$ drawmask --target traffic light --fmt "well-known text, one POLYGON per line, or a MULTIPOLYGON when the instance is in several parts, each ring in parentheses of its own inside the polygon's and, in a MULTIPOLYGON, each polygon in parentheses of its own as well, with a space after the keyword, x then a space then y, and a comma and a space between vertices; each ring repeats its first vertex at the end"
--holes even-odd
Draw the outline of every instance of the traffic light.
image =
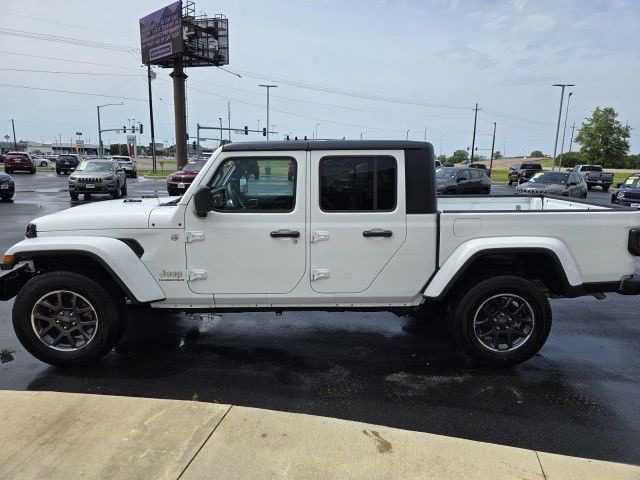
POLYGON ((143 124, 140 123, 139 126, 139 133, 142 134, 143 134, 143 124))
POLYGON ((194 150, 198 149, 196 147, 196 141, 193 141, 192 144, 193 150, 194 150))
POLYGON ((247 135, 248 135, 248 126, 244 126, 244 134, 247 135))
POLYGON ((267 135, 267 131, 266 127, 263 127, 262 133, 264 137, 265 136, 267 135))
POLYGON ((123 126, 123 133, 125 133, 126 135, 127 131, 127 127, 125 126, 123 126))

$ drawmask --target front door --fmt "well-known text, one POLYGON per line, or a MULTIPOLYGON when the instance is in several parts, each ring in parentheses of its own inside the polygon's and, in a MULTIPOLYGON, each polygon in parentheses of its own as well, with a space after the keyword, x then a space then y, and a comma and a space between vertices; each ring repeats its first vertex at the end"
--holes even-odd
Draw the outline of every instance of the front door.
POLYGON ((310 239, 311 261, 310 278, 312 289, 319 293, 361 293, 368 288, 405 241, 406 231, 404 172, 404 152, 375 152, 340 151, 328 152, 312 151, 310 158, 311 163, 310 202, 310 239))
POLYGON ((187 239, 186 250, 189 287, 195 293, 214 294, 215 304, 260 304, 266 302, 266 294, 287 294, 300 282, 306 269, 305 256, 305 173, 306 151, 285 154, 266 152, 258 156, 254 155, 230 154, 218 162, 215 172, 208 182, 215 208, 204 218, 196 217, 191 204, 187 209, 185 222, 187 239))

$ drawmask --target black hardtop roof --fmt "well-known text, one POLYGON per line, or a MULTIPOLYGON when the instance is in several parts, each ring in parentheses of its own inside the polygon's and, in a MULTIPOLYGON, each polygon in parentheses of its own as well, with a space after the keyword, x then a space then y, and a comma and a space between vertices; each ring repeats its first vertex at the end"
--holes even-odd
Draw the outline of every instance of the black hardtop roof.
POLYGON ((433 147, 428 143, 416 141, 394 140, 292 140, 289 141, 234 142, 223 146, 223 151, 227 152, 242 151, 273 151, 328 150, 426 150, 433 147))

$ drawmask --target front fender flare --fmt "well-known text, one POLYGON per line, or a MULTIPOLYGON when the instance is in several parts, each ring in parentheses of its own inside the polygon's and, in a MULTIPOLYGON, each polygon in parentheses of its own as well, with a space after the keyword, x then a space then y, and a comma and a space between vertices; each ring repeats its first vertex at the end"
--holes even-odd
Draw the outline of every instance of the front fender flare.
POLYGON ((4 255, 12 255, 15 261, 27 261, 44 256, 60 256, 64 255, 85 256, 99 263, 120 287, 124 290, 131 300, 140 303, 145 303, 162 300, 166 298, 165 294, 144 264, 129 246, 120 240, 108 237, 81 236, 54 236, 26 239, 10 247, 4 255))
POLYGON ((542 251, 547 252, 554 256, 563 272, 570 288, 580 289, 583 283, 579 269, 575 260, 566 245, 558 239, 549 237, 526 237, 500 237, 480 238, 467 241, 458 247, 446 260, 432 278, 423 292, 424 296, 428 298, 439 298, 446 293, 451 284, 456 281, 474 259, 484 253, 519 251, 542 251))

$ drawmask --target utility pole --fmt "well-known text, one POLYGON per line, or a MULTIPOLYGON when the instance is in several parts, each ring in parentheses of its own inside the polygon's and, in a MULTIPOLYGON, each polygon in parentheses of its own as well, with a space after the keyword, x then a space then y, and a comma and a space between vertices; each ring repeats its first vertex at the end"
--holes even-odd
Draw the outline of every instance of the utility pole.
POLYGON ((471 157, 471 161, 472 163, 474 159, 475 143, 476 133, 477 119, 478 107, 478 103, 476 103, 475 105, 474 124, 473 133, 472 144, 471 157))
POLYGON ((424 131, 424 140, 426 143, 427 139, 427 130, 428 126, 426 124, 424 131))
POLYGON ((151 83, 152 79, 152 73, 150 65, 147 65, 148 69, 148 94, 149 100, 150 122, 151 148, 152 156, 152 169, 153 173, 156 173, 156 150, 155 141, 154 118, 153 110, 152 93, 152 87, 151 83))
POLYGON ((318 135, 317 130, 318 132, 318 127, 320 123, 316 123, 315 125, 314 132, 314 139, 318 140, 318 135))
POLYGON ((572 87, 576 85, 572 84, 554 84, 551 86, 556 86, 561 87, 561 98, 558 116, 556 134, 554 146, 553 161, 552 166, 552 170, 555 170, 555 165, 557 149, 557 145, 559 136, 559 131, 563 104, 564 94, 565 88, 568 86, 572 87))
POLYGON ((230 101, 228 101, 228 129, 229 127, 228 134, 228 139, 230 143, 231 141, 231 114, 230 105, 230 101))
POLYGON ((267 94, 267 119, 266 123, 267 131, 266 130, 267 141, 269 141, 269 130, 270 128, 269 117, 270 89, 272 88, 276 88, 279 86, 275 85, 270 85, 260 84, 259 87, 261 87, 266 88, 267 94))
POLYGON ((494 126, 493 133, 492 145, 491 150, 490 164, 489 168, 489 172, 490 174, 492 170, 492 166, 494 155, 495 141, 496 133, 496 122, 493 122, 494 126))
POLYGON ((406 133, 406 140, 408 140, 410 130, 407 130, 406 133))
POLYGON ((14 119, 11 119, 13 135, 14 145, 14 150, 16 151, 18 150, 16 138, 15 129, 14 119))
POLYGON ((221 117, 219 117, 220 129, 220 146, 222 145, 223 137, 223 122, 221 117))
POLYGON ((443 133, 441 134, 440 143, 439 156, 443 155, 442 154, 443 137, 446 135, 443 133))
POLYGON ((180 56, 175 59, 173 72, 169 75, 173 78, 174 98, 174 114, 176 137, 176 161, 178 171, 187 164, 187 136, 186 113, 185 81, 187 76, 184 72, 183 58, 180 56))
POLYGON ((571 138, 570 140, 569 153, 571 153, 572 149, 572 145, 574 134, 575 126, 575 122, 574 122, 571 128, 572 128, 571 138))
POLYGON ((574 92, 569 92, 567 102, 564 121, 563 134, 561 146, 561 150, 559 160, 559 170, 561 170, 562 166, 562 159, 563 155, 565 138, 566 134, 566 127, 569 107, 570 103, 570 99, 573 93, 574 92))

